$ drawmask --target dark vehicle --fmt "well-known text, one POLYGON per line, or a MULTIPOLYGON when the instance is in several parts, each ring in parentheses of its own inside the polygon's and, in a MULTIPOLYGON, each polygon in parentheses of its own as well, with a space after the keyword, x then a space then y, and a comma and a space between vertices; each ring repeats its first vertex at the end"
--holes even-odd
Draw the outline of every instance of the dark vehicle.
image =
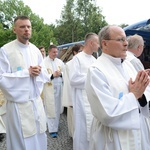
POLYGON ((143 38, 145 42, 144 45, 145 43, 145 47, 142 55, 139 57, 143 64, 146 69, 149 68, 150 68, 150 19, 142 21, 141 21, 137 23, 130 25, 124 28, 124 30, 127 36, 128 36, 132 35, 137 34, 143 37, 143 38))

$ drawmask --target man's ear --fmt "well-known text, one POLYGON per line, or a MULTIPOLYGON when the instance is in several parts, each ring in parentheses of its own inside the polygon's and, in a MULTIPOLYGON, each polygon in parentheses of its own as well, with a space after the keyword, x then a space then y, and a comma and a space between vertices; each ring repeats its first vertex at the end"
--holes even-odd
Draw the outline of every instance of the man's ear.
POLYGON ((140 45, 138 45, 137 50, 140 51, 140 45))
POLYGON ((102 40, 102 44, 103 46, 107 46, 107 44, 106 40, 102 40))

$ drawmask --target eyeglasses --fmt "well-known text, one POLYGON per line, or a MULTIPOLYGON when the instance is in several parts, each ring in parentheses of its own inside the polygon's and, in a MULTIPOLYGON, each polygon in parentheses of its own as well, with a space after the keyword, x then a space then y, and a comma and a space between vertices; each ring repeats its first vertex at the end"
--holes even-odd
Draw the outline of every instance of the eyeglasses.
POLYGON ((120 42, 124 43, 123 42, 127 41, 127 39, 122 37, 123 38, 113 39, 105 39, 107 40, 111 40, 120 42))

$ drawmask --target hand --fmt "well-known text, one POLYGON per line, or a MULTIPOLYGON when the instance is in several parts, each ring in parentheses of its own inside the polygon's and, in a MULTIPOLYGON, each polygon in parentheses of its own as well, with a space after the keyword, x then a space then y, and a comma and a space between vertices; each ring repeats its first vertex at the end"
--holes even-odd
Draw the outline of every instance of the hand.
POLYGON ((58 70, 54 72, 53 75, 54 77, 58 77, 61 76, 61 71, 58 71, 58 70))
POLYGON ((146 69, 145 71, 150 77, 150 69, 146 69))
POLYGON ((143 70, 141 71, 139 71, 134 82, 133 82, 131 78, 129 81, 129 91, 133 93, 135 95, 136 99, 140 99, 138 98, 142 97, 143 94, 146 88, 150 82, 150 80, 147 73, 143 70))
POLYGON ((30 66, 29 70, 28 68, 30 76, 34 76, 32 77, 37 76, 41 73, 41 66, 30 66))

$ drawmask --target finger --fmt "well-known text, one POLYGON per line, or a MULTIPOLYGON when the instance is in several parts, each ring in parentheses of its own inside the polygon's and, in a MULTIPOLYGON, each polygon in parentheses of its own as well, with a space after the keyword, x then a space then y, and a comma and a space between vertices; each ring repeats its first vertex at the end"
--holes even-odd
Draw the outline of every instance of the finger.
POLYGON ((130 78, 129 83, 130 84, 134 83, 132 79, 133 78, 130 78))
POLYGON ((136 82, 138 82, 140 79, 141 75, 141 71, 140 70, 137 74, 135 81, 136 82))
POLYGON ((141 82, 145 82, 145 79, 146 81, 148 77, 146 73, 144 72, 146 71, 140 71, 142 72, 138 75, 140 75, 138 81, 141 82))
POLYGON ((41 69, 43 67, 39 66, 37 66, 41 69))
POLYGON ((147 73, 143 72, 141 76, 141 83, 142 81, 145 85, 146 81, 147 83, 149 79, 148 80, 148 76, 147 73))
POLYGON ((150 79, 148 77, 147 80, 146 80, 144 85, 147 87, 149 85, 150 81, 150 79))
POLYGON ((150 77, 150 69, 146 69, 145 71, 150 77))
POLYGON ((32 72, 34 74, 39 74, 40 73, 39 69, 33 69, 32 72))

